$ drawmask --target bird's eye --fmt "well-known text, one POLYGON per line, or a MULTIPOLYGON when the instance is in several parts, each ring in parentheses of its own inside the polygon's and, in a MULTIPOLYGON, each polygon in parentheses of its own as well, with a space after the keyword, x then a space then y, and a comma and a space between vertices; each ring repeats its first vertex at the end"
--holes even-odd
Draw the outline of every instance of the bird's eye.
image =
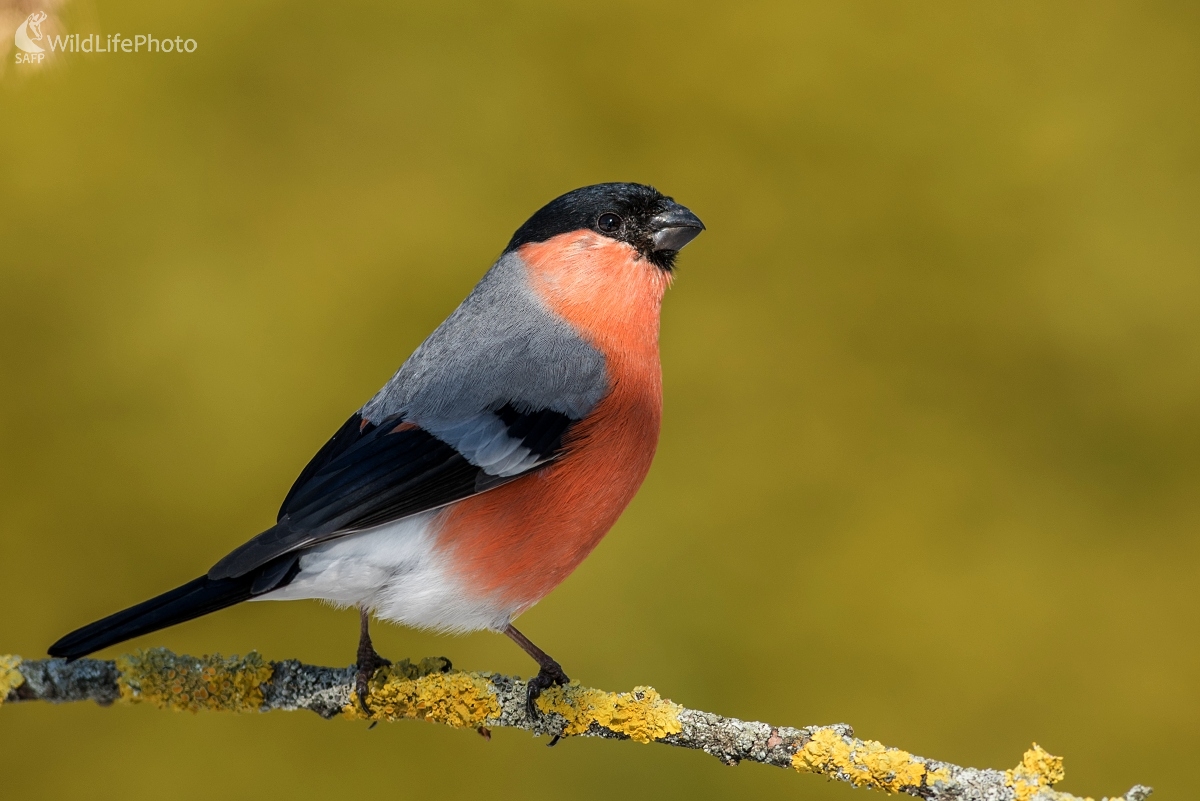
POLYGON ((617 231, 621 226, 623 221, 621 217, 614 213, 608 212, 599 216, 597 224, 600 230, 609 233, 617 231))

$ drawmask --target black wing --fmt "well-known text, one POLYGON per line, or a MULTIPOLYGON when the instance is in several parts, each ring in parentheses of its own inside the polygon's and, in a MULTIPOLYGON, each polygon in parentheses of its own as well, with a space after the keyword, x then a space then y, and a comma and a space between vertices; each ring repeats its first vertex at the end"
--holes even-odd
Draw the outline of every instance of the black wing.
MULTIPOLYGON (((210 580, 240 577, 280 557, 336 537, 443 506, 498 486, 543 466, 560 454, 564 437, 576 420, 552 410, 519 411, 508 404, 492 413, 500 420, 508 436, 539 457, 537 464, 519 475, 497 476, 470 462, 451 444, 396 416, 376 424, 365 422, 357 412, 333 436, 303 470, 282 504, 277 524, 228 554, 207 573, 210 580)), ((281 560, 274 571, 282 579, 290 569, 290 560, 281 560)), ((256 582, 256 592, 271 589, 270 575, 256 582)))

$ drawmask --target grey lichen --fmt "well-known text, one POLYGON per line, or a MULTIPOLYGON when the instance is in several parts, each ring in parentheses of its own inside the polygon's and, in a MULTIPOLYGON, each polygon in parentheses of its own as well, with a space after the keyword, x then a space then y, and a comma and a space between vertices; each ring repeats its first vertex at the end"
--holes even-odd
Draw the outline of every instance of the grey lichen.
POLYGON ((337 716, 350 702, 355 676, 355 668, 331 668, 306 665, 296 660, 286 660, 273 663, 274 673, 271 679, 262 686, 263 710, 295 711, 304 709, 312 711, 327 719, 337 716))
POLYGON ((97 660, 81 660, 71 663, 59 659, 22 661, 16 667, 25 680, 11 692, 8 701, 42 700, 57 703, 92 700, 103 706, 111 705, 121 697, 118 682, 119 673, 114 662, 97 660))

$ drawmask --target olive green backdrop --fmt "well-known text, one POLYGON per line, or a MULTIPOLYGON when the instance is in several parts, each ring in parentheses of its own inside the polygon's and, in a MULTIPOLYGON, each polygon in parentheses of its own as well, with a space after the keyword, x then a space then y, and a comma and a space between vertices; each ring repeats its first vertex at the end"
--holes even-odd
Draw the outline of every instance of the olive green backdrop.
MULTIPOLYGON (((1167 798, 1190 795, 1200 737, 1200 491, 1200 13, 1194 3, 1015 3, 973 11, 930 2, 805 4, 100 2, 63 5, 57 23, 70 32, 179 34, 199 41, 194 55, 72 55, 41 71, 6 65, 0 87, 0 651, 35 657, 67 630, 190 579, 272 519, 278 502, 308 457, 461 299, 528 215, 561 191, 611 179, 651 182, 697 211, 710 229, 686 250, 664 312, 665 427, 654 471, 619 525, 576 574, 520 622, 578 680, 615 690, 646 682, 686 705, 783 724, 851 722, 860 735, 966 765, 1011 767, 1033 740, 1067 758, 1065 790, 1099 797, 1145 781, 1167 798)), ((571 740, 552 750, 521 732, 477 736, 413 722, 376 727, 300 714, 183 716, 147 708, 27 705, 0 710, 0 794, 7 798, 581 798, 863 798, 862 791, 755 765, 731 770, 700 754, 611 742, 571 740)), ((296 603, 245 605, 130 643, 347 665, 356 639, 355 612, 296 603)), ((531 673, 532 662, 499 635, 443 638, 380 625, 379 650, 394 657, 445 654, 463 668, 531 673)))

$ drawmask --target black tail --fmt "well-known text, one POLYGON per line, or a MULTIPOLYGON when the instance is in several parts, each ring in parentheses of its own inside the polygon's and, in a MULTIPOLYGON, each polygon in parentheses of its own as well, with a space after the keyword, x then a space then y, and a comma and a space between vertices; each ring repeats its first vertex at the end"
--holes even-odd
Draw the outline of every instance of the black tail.
POLYGON ((106 647, 223 609, 288 583, 298 571, 298 563, 293 555, 285 565, 272 564, 241 577, 215 580, 201 577, 163 594, 83 627, 61 638, 47 650, 51 656, 74 660, 106 647))

